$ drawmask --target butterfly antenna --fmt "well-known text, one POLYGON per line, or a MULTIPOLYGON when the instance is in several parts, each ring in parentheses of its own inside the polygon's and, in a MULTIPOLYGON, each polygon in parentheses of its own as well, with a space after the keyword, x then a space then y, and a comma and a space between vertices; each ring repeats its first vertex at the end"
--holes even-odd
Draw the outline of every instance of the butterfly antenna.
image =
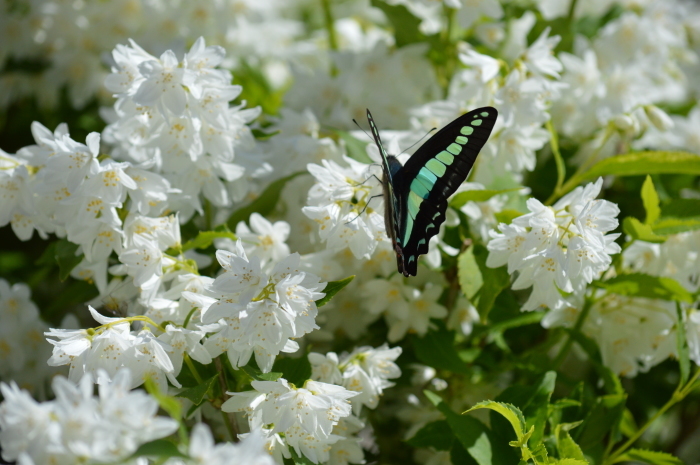
POLYGON ((355 119, 352 119, 352 120, 358 127, 370 140, 374 140, 373 139, 359 124, 355 119))
POLYGON ((406 152, 416 145, 424 139, 432 132, 436 130, 438 128, 433 127, 433 128, 426 132, 426 134, 419 139, 419 140, 415 142, 409 147, 402 151, 402 153, 406 152))

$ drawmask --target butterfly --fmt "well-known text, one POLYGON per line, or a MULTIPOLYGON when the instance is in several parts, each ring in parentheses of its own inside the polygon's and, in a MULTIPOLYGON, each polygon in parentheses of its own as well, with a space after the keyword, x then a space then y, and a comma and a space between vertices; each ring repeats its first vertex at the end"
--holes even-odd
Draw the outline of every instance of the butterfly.
POLYGON ((429 239, 438 233, 440 225, 444 222, 448 198, 466 178, 474 163, 479 152, 488 139, 496 121, 498 113, 493 107, 483 107, 471 111, 455 119, 425 142, 404 165, 394 156, 387 154, 382 144, 378 130, 368 109, 367 116, 374 139, 382 158, 383 176, 382 181, 386 232, 396 252, 398 271, 405 276, 416 276, 418 256, 429 251, 429 239))

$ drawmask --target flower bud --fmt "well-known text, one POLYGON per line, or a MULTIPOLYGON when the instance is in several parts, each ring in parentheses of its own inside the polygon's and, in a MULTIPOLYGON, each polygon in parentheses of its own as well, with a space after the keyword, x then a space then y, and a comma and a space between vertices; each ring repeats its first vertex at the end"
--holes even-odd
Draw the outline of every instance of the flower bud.
POLYGON ((644 107, 646 115, 650 121, 658 130, 662 131, 666 131, 674 126, 673 121, 668 114, 656 106, 654 105, 648 105, 644 107))

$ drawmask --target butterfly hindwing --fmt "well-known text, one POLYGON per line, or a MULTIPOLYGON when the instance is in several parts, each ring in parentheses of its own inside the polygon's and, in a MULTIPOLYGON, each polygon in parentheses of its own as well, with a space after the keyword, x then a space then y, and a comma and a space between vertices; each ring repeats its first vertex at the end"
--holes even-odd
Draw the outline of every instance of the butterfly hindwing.
POLYGON ((437 234, 441 225, 444 221, 447 207, 447 200, 465 180, 474 163, 479 152, 488 139, 497 118, 497 110, 491 107, 483 107, 472 111, 454 120, 433 136, 417 150, 402 169, 393 176, 395 183, 394 190, 399 203, 399 211, 404 211, 397 228, 396 239, 400 246, 403 259, 403 273, 407 276, 416 274, 418 255, 427 253, 430 238, 437 234), (400 191, 395 184, 400 184, 400 191))

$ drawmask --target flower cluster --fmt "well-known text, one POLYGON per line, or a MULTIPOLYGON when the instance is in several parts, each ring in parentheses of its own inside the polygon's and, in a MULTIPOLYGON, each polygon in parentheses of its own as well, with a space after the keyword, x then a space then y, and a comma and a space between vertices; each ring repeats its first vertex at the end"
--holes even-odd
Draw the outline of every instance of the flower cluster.
POLYGON ((5 279, 0 279, 0 337, 0 379, 14 381, 41 398, 46 397, 45 383, 47 378, 54 374, 54 370, 47 366, 46 361, 50 355, 49 348, 44 342, 42 335, 49 327, 40 317, 38 307, 30 300, 31 294, 29 287, 24 284, 16 284, 11 287, 5 279))
POLYGON ((21 391, 14 382, 9 385, 2 383, 0 387, 4 400, 0 407, 0 444, 4 460, 30 464, 55 463, 77 463, 83 461, 108 462, 125 460, 134 453, 141 444, 167 436, 177 430, 179 424, 173 419, 156 416, 159 407, 156 400, 142 391, 131 391, 132 385, 128 371, 122 369, 110 383, 98 375, 99 397, 93 396, 93 378, 88 374, 76 385, 62 377, 55 377, 52 385, 56 400, 39 403, 32 399, 26 391, 21 391))
POLYGON ((327 243, 327 248, 335 252, 348 247, 356 258, 370 258, 380 242, 387 242, 384 220, 382 212, 381 186, 372 176, 367 165, 345 157, 348 167, 343 167, 332 161, 323 160, 323 166, 308 164, 308 171, 316 178, 316 182, 309 192, 307 206, 303 208, 304 214, 319 224, 319 237, 327 243))
POLYGON ((199 38, 180 62, 170 49, 157 58, 147 53, 132 41, 129 46, 118 45, 113 54, 116 65, 106 80, 105 85, 117 98, 113 114, 109 115, 110 124, 105 130, 105 141, 116 146, 112 156, 138 164, 146 164, 153 170, 163 174, 180 192, 170 198, 186 219, 195 211, 202 211, 200 195, 217 207, 230 206, 233 198, 240 200, 246 192, 230 191, 226 184, 241 178, 245 172, 243 166, 233 163, 234 155, 240 148, 251 150, 254 146, 254 140, 246 124, 259 116, 260 108, 242 109, 243 105, 230 107, 228 103, 240 95, 241 87, 232 85, 230 72, 216 68, 226 56, 223 48, 216 46, 205 47, 204 39, 199 38))
POLYGON ((315 322, 317 311, 315 301, 325 296, 321 291, 326 286, 314 274, 300 271, 300 258, 298 254, 292 254, 275 264, 268 275, 261 268, 260 258, 256 256, 249 260, 239 239, 236 245, 236 253, 218 250, 216 256, 225 272, 215 279, 208 291, 215 297, 201 296, 189 293, 184 296, 190 300, 198 302, 202 309, 202 322, 209 325, 208 331, 213 332, 204 345, 213 357, 227 351, 228 359, 234 367, 246 365, 253 354, 259 367, 265 372, 269 372, 277 355, 281 352, 289 353, 298 351, 299 345, 294 340, 318 328, 315 322))
POLYGON ((158 338, 148 328, 132 332, 129 319, 105 317, 89 306, 93 318, 103 325, 97 329, 85 330, 53 329, 44 334, 58 339, 46 339, 54 346, 53 353, 48 362, 51 366, 70 365, 69 379, 76 383, 87 374, 95 376, 99 371, 104 379, 109 379, 127 367, 130 372, 131 388, 138 386, 149 378, 156 382, 161 390, 167 390, 167 380, 177 387, 181 387, 176 378, 182 366, 182 360, 185 352, 200 363, 211 363, 211 358, 199 343, 206 332, 189 330, 169 325, 158 338))
POLYGON ((395 384, 387 380, 400 376, 401 371, 394 362, 402 352, 400 346, 389 349, 387 343, 375 349, 367 346, 357 348, 350 353, 339 356, 332 351, 326 354, 310 353, 308 357, 312 367, 312 379, 326 383, 331 383, 340 385, 351 391, 357 392, 357 397, 353 398, 353 413, 358 416, 363 405, 371 409, 376 407, 384 389, 391 387, 395 384))
POLYGON ((577 188, 549 207, 534 199, 529 199, 527 203, 530 212, 515 219, 512 224, 499 224, 500 232, 492 231, 492 239, 488 244, 489 256, 486 264, 491 267, 498 267, 507 264, 509 273, 519 272, 512 289, 524 289, 532 287, 530 296, 522 310, 533 310, 544 304, 551 309, 559 309, 566 303, 560 292, 580 292, 610 266, 612 254, 619 253, 621 249, 614 241, 620 234, 607 234, 618 226, 619 207, 609 201, 596 199, 602 186, 602 177, 596 182, 577 188))
POLYGON ((114 0, 107 5, 88 2, 67 2, 40 0, 0 5, 0 68, 4 69, 0 83, 0 107, 4 108, 23 99, 34 96, 44 108, 59 105, 62 89, 66 87, 70 104, 77 108, 85 107, 95 96, 106 102, 110 99, 103 87, 105 74, 104 57, 118 43, 131 38, 149 50, 162 51, 194 42, 200 36, 236 51, 235 62, 251 57, 275 65, 283 55, 294 53, 295 45, 291 40, 302 32, 303 26, 294 16, 294 11, 285 0, 267 0, 263 3, 253 0, 203 0, 195 5, 183 0, 168 1, 114 0))
POLYGON ((303 454, 315 463, 325 462, 329 460, 329 452, 332 445, 343 438, 334 433, 334 427, 338 425, 340 420, 351 415, 351 405, 349 399, 358 394, 336 385, 308 380, 303 387, 298 388, 281 378, 276 381, 252 381, 253 391, 228 393, 233 396, 222 406, 222 410, 228 412, 245 412, 252 430, 262 430, 268 437, 268 447, 279 457, 291 458, 287 445, 293 447, 297 455, 303 454))

